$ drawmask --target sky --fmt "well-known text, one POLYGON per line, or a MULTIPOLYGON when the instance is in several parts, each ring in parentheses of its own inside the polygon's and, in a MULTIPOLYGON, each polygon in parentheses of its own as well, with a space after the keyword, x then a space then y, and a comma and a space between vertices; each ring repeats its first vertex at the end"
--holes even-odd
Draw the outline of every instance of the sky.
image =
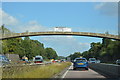
POLYGON ((119 2, 119 0, 2 0, 2 2, 29 2, 27 1, 32 2, 119 2))
MULTIPOLYGON (((117 35, 118 33, 118 3, 116 2, 3 2, 1 7, 0 10, 2 18, 2 23, 0 23, 1 25, 3 24, 9 29, 14 32, 18 32, 18 33, 27 31, 31 32, 48 31, 53 31, 54 27, 67 27, 71 28, 73 32, 86 32, 101 33, 105 33, 107 30, 110 34, 114 34, 117 35)), ((90 47, 90 43, 93 42, 100 42, 103 40, 100 38, 89 37, 79 36, 36 36, 34 37, 30 37, 31 39, 38 40, 42 43, 43 43, 45 47, 50 47, 54 48, 59 56, 67 56, 74 53, 75 52, 82 52, 88 50, 90 47)))

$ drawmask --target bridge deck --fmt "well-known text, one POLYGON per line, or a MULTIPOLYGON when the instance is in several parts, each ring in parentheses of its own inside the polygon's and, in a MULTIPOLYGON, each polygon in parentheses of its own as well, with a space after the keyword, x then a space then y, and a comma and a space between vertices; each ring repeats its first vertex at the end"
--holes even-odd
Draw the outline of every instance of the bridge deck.
POLYGON ((37 36, 50 35, 67 35, 80 36, 85 36, 94 37, 103 38, 107 38, 111 39, 120 40, 120 37, 117 35, 106 34, 96 33, 82 32, 26 32, 24 33, 15 33, 5 34, 1 34, 0 36, 0 40, 2 40, 12 38, 22 37, 31 36, 37 36))

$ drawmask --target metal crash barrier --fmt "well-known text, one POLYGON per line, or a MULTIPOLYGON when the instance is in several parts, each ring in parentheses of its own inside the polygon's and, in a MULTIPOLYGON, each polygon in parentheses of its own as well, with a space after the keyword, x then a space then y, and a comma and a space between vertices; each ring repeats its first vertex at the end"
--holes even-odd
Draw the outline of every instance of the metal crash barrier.
POLYGON ((111 64, 99 63, 89 63, 89 67, 94 70, 103 74, 111 78, 120 78, 120 65, 111 64))

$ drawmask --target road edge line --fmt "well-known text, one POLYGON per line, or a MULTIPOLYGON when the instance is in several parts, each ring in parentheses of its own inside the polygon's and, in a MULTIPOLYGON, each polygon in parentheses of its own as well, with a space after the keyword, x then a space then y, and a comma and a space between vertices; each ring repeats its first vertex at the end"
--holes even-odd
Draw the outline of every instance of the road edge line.
POLYGON ((72 66, 70 66, 66 72, 65 72, 61 78, 64 78, 68 72, 69 70, 72 66))

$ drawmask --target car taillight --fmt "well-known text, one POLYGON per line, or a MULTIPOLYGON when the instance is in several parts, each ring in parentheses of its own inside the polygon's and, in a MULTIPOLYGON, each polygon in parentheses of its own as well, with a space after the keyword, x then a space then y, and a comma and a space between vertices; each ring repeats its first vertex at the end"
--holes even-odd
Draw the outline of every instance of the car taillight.
POLYGON ((42 61, 35 61, 35 63, 42 63, 42 61))

